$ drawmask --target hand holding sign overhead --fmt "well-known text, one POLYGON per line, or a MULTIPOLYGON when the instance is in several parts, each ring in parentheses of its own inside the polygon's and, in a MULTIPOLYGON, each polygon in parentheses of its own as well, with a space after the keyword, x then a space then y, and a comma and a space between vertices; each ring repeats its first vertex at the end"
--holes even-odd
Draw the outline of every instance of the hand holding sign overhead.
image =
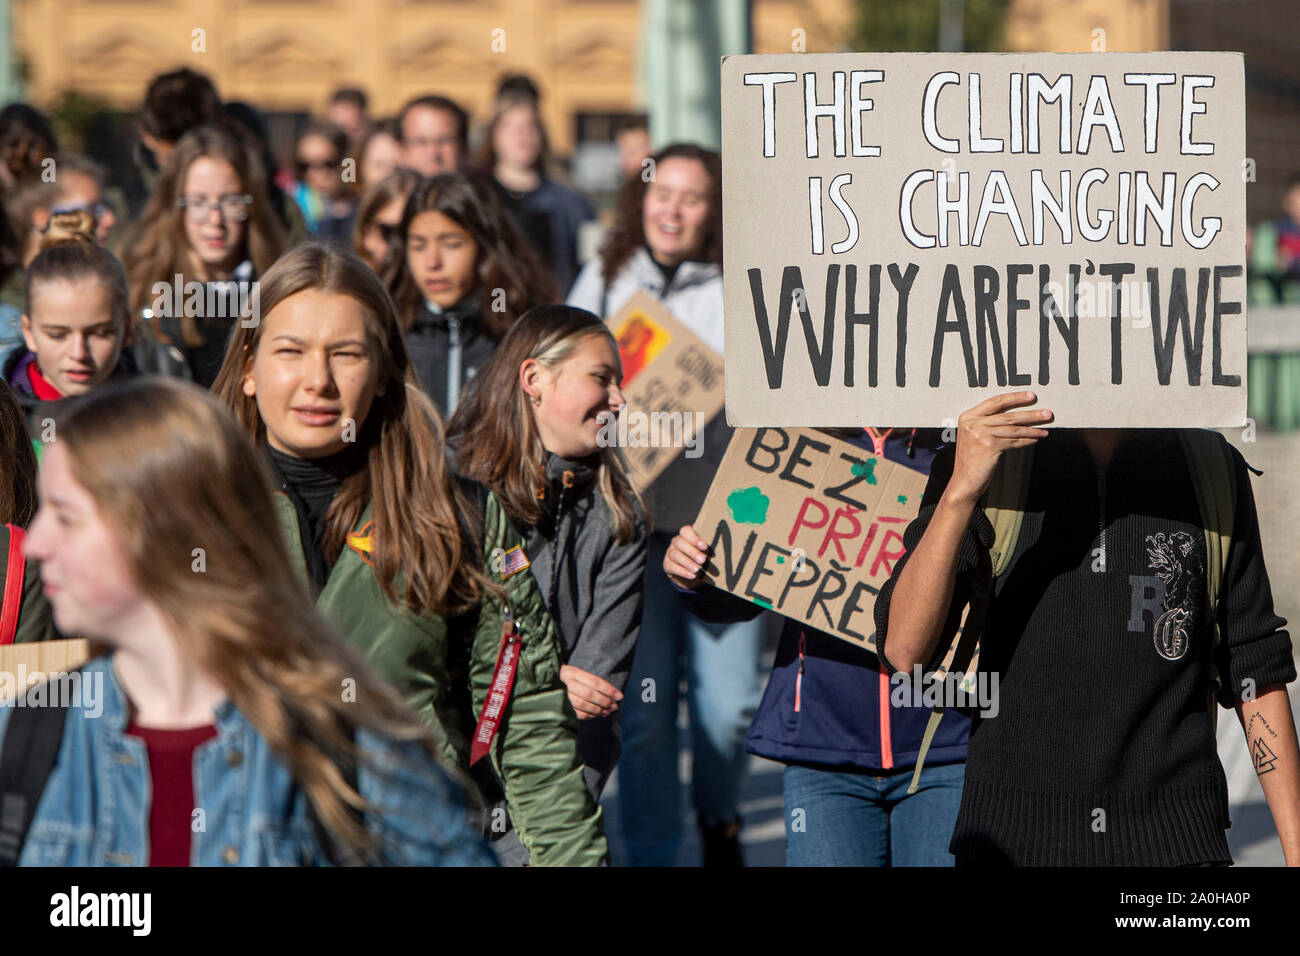
POLYGON ((1074 427, 1237 425, 1245 415, 1245 292, 1244 72, 1239 54, 895 54, 729 56, 722 66, 728 422, 744 425, 953 424, 958 412, 1006 389, 1033 387, 1061 424, 1074 427))

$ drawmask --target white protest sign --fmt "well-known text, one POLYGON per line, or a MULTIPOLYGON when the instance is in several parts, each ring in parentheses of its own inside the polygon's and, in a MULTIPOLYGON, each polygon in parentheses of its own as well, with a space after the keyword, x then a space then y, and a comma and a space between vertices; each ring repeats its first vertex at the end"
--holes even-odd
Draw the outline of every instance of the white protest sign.
POLYGON ((1144 54, 865 54, 732 56, 722 63, 727 420, 733 425, 852 425, 943 426, 990 394, 1031 387, 1064 427, 1240 426, 1246 405, 1244 70, 1240 53, 1163 52, 1144 54))

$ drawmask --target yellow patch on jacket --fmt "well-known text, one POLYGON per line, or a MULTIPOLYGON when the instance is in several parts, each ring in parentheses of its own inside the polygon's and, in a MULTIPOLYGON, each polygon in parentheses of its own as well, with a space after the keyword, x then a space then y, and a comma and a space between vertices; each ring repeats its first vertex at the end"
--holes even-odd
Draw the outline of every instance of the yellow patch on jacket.
POLYGON ((366 522, 358 532, 348 534, 346 538, 347 546, 362 557, 367 564, 374 566, 370 556, 373 552, 373 527, 374 523, 373 519, 366 522))

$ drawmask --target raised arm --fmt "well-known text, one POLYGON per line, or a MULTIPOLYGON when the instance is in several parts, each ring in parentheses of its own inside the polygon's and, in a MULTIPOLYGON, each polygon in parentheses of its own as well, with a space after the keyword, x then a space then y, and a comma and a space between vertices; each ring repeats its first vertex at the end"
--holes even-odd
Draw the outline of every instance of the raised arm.
POLYGON ((924 666, 932 659, 949 615, 961 546, 979 500, 989 485, 1003 451, 1032 445, 1049 433, 1038 426, 1051 420, 1052 414, 1047 409, 1013 410, 1036 402, 1033 392, 1019 392, 991 397, 959 417, 953 473, 918 544, 912 549, 895 585, 889 606, 887 661, 894 669, 910 672, 915 665, 924 666))

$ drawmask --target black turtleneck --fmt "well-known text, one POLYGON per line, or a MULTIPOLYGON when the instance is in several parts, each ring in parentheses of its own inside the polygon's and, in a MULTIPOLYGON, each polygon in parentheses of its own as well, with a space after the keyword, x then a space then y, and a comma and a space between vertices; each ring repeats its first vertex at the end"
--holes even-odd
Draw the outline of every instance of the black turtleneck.
POLYGON ((651 259, 662 274, 664 279, 664 289, 667 290, 671 284, 673 279, 681 264, 681 261, 672 265, 666 265, 655 259, 653 253, 647 245, 647 251, 650 251, 650 255, 651 259))
POLYGON ((353 446, 333 455, 314 459, 305 459, 282 452, 268 446, 270 461, 281 488, 294 504, 297 513, 301 540, 307 565, 317 593, 325 586, 330 568, 325 559, 323 543, 327 514, 331 503, 345 480, 365 462, 353 446))

